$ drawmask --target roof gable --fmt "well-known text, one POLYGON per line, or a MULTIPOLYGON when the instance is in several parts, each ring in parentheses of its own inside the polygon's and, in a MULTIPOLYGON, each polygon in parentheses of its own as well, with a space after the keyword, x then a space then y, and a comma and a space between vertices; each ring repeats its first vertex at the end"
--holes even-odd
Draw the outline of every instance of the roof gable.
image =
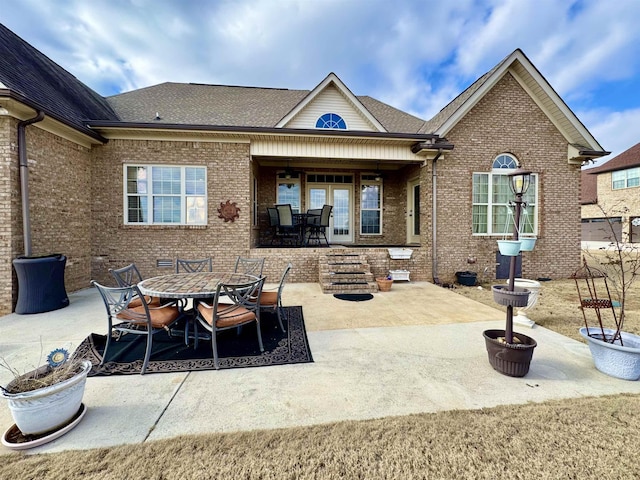
POLYGON ((520 49, 516 49, 500 63, 476 81, 425 124, 424 133, 434 133, 444 137, 507 73, 511 74, 536 103, 563 135, 569 144, 587 147, 582 150, 591 150, 595 157, 605 153, 601 146, 520 49))
POLYGON ((345 119, 348 130, 359 130, 381 132, 387 132, 385 128, 367 109, 363 104, 334 73, 331 73, 276 124, 276 128, 315 128, 315 122, 319 116, 325 113, 336 113, 345 119))

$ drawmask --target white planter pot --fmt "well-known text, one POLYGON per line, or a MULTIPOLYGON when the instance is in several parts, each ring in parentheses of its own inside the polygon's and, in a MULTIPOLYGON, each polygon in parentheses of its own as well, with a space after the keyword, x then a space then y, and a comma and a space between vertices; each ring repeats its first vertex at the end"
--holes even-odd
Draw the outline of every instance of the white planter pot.
MULTIPOLYGON (((518 309, 516 318, 515 316, 513 321, 531 328, 535 325, 534 321, 528 318, 527 313, 530 310, 536 305, 541 287, 540 282, 528 279, 516 278, 514 281, 516 290, 521 289, 526 289, 530 291, 530 294, 528 300, 527 305, 518 309)), ((508 279, 506 283, 508 284, 508 279)))
POLYGON ((73 377, 54 385, 26 392, 11 394, 2 391, 2 396, 8 400, 8 405, 16 425, 23 434, 40 434, 54 430, 68 423, 80 409, 84 392, 87 376, 92 367, 91 361, 84 360, 82 364, 82 371, 73 377))
MULTIPOLYGON (((602 335, 601 329, 596 327, 589 327, 589 333, 593 336, 588 335, 586 327, 582 327, 579 331, 582 336, 587 340, 596 369, 608 375, 625 380, 636 380, 640 379, 640 337, 626 332, 621 332, 622 341, 625 346, 609 343, 593 337, 602 335)), ((610 329, 604 329, 605 334, 613 336, 616 330, 610 329)))

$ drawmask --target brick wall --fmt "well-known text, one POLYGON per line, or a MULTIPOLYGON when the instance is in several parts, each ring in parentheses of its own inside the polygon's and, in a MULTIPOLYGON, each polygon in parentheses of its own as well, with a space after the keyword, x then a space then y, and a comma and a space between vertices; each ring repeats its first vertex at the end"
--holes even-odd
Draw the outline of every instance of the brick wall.
POLYGON ((162 141, 112 140, 94 151, 91 187, 93 203, 92 277, 98 281, 109 285, 114 284, 108 272, 108 268, 118 268, 134 261, 145 278, 171 272, 172 268, 161 268, 156 266, 157 259, 194 258, 213 257, 216 268, 232 268, 237 255, 248 255, 251 244, 251 170, 248 144, 181 141, 162 141), (123 225, 123 167, 125 163, 156 165, 160 164, 207 166, 208 222, 206 226, 141 226, 123 225), (218 207, 227 200, 235 202, 240 209, 239 217, 233 222, 226 222, 218 216, 218 207))
POLYGON ((489 172, 493 161, 498 154, 507 152, 516 156, 523 167, 539 174, 539 224, 538 241, 534 252, 523 253, 523 277, 530 278, 546 277, 557 278, 568 277, 580 264, 580 170, 567 163, 567 142, 536 104, 508 73, 446 136, 455 146, 454 151, 445 153, 445 158, 438 162, 438 255, 439 275, 442 281, 452 281, 457 270, 473 270, 483 274, 486 267, 488 280, 494 278, 498 237, 472 236, 472 172, 489 172), (469 256, 477 258, 477 262, 471 266, 466 262, 469 256))
POLYGON ((14 301, 15 283, 15 275, 11 262, 18 250, 15 240, 17 235, 16 228, 16 220, 21 219, 19 215, 18 168, 16 121, 8 116, 0 116, 0 193, 2 200, 0 210, 0 253, 2 260, 0 264, 0 308, 0 314, 6 314, 11 312, 14 301))
MULTIPOLYGON (((90 150, 43 130, 36 125, 26 127, 26 145, 29 170, 29 182, 32 255, 36 256, 60 252, 68 257, 65 273, 65 285, 70 292, 87 286, 90 273, 90 193, 87 187, 90 176, 90 150)), ((1 246, 4 260, 2 264, 3 279, 0 291, 0 313, 10 313, 16 303, 18 287, 16 277, 11 262, 13 258, 24 254, 23 225, 17 141, 17 119, 0 117, 0 167, 2 171, 2 197, 8 200, 3 203, 2 220, 3 230, 1 246)))

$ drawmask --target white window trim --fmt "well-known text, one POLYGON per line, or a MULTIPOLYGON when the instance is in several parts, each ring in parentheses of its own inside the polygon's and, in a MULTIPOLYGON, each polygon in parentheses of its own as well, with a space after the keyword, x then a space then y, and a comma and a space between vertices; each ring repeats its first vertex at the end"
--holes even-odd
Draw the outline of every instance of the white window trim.
MULTIPOLYGON (((487 230, 491 229, 493 222, 493 211, 491 207, 493 204, 491 201, 492 196, 493 180, 493 175, 508 175, 515 170, 509 169, 493 169, 488 172, 472 172, 472 189, 473 187, 473 175, 488 175, 489 181, 489 186, 487 210, 487 230)), ((534 217, 529 219, 533 224, 533 233, 529 235, 538 235, 539 225, 539 192, 540 188, 539 181, 539 174, 533 173, 530 175, 535 178, 535 189, 536 187, 534 204, 536 213, 534 217)), ((472 236, 479 237, 509 237, 513 236, 512 230, 506 233, 500 232, 474 233, 472 232, 472 236)), ((474 204, 472 199, 471 207, 473 213, 473 208, 474 204)), ((472 225, 472 230, 473 232, 473 223, 472 225)))
POLYGON ((383 181, 382 179, 378 181, 374 180, 365 180, 364 176, 374 175, 372 174, 361 174, 360 181, 360 189, 366 185, 379 186, 379 196, 380 204, 379 208, 375 209, 363 208, 362 204, 361 191, 359 192, 360 212, 360 230, 359 235, 369 237, 374 236, 379 236, 383 235, 383 201, 384 197, 383 192, 383 181), (363 230, 362 216, 363 211, 380 211, 380 229, 379 233, 365 233, 361 230, 363 230))
MULTIPOLYGON (((635 188, 639 185, 634 185, 630 186, 628 185, 630 177, 629 175, 631 171, 638 170, 638 176, 640 176, 640 167, 633 167, 628 169, 613 171, 611 177, 611 190, 621 190, 631 188, 635 188), (617 188, 614 186, 615 180, 614 182, 614 177, 616 173, 624 173, 624 186, 617 188)), ((630 178, 637 178, 634 176, 630 178)), ((620 178, 618 181, 622 181, 620 178)))
POLYGON ((149 225, 170 227, 177 226, 198 226, 207 225, 208 221, 208 179, 207 168, 202 165, 184 165, 162 164, 149 164, 125 163, 123 166, 123 220, 125 225, 136 226, 151 226, 149 225), (181 190, 180 194, 181 202, 181 221, 173 223, 165 222, 153 222, 153 205, 152 178, 151 170, 154 168, 181 168, 181 190), (130 222, 128 218, 128 200, 129 196, 144 196, 142 195, 129 194, 127 190, 127 171, 129 167, 142 167, 147 168, 149 175, 147 182, 148 193, 144 195, 148 198, 147 206, 149 210, 147 214, 149 221, 145 222, 130 222), (203 195, 205 204, 205 217, 203 222, 195 223, 186 223, 186 198, 201 195, 186 195, 186 177, 185 172, 186 168, 196 168, 204 170, 205 178, 205 191, 203 195))

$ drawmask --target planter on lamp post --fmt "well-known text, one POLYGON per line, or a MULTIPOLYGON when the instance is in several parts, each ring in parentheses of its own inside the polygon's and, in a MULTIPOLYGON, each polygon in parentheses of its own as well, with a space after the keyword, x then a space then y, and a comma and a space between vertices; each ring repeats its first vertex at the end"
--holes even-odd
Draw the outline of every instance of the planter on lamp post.
MULTIPOLYGON (((523 334, 513 332, 513 308, 527 305, 530 292, 527 288, 515 288, 516 259, 521 249, 519 234, 521 211, 524 203, 523 197, 529 186, 531 172, 519 169, 510 174, 510 186, 515 196, 513 203, 515 210, 513 238, 510 242, 518 251, 513 250, 509 253, 510 257, 509 280, 507 286, 499 285, 492 287, 495 302, 507 307, 505 330, 498 330, 494 329, 483 332, 490 364, 497 371, 505 375, 516 377, 527 375, 534 348, 538 345, 535 340, 523 334)), ((507 243, 499 243, 501 253, 507 243)))

